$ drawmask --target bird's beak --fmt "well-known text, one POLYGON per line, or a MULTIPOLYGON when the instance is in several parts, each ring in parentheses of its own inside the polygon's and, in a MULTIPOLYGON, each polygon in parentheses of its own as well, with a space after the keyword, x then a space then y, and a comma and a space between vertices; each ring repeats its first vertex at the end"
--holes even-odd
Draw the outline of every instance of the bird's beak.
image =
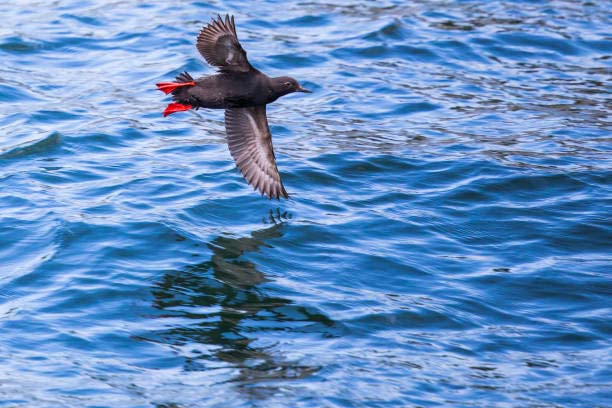
POLYGON ((298 92, 311 93, 312 93, 312 91, 304 88, 300 86, 297 90, 298 92))

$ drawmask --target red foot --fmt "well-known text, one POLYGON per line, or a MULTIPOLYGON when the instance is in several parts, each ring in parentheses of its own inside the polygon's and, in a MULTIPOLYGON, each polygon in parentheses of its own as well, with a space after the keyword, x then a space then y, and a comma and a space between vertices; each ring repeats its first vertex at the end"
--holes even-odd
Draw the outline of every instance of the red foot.
POLYGON ((194 86, 197 84, 193 81, 189 82, 165 82, 157 83, 156 85, 158 89, 162 91, 166 94, 168 94, 175 90, 177 88, 185 86, 194 86))
POLYGON ((164 118, 165 117, 173 113, 182 111, 186 111, 192 108, 192 106, 190 105, 185 105, 178 103, 170 103, 166 108, 163 113, 164 118))

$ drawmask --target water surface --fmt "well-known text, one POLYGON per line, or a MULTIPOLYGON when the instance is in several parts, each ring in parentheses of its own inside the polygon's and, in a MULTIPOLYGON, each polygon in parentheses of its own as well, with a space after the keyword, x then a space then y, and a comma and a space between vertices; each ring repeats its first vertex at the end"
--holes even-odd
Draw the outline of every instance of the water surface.
POLYGON ((611 193, 612 3, 608 1, 385 1, 203 2, 64 0, 55 2, 23 1, 0 6, 0 407, 610 407, 610 398, 611 193), (193 46, 196 33, 214 14, 235 13, 239 35, 252 63, 269 75, 293 75, 315 93, 286 96, 268 108, 280 173, 293 199, 280 202, 260 198, 240 177, 226 147, 222 111, 202 111, 160 116, 168 100, 153 85, 186 70, 197 76, 210 73, 193 46))

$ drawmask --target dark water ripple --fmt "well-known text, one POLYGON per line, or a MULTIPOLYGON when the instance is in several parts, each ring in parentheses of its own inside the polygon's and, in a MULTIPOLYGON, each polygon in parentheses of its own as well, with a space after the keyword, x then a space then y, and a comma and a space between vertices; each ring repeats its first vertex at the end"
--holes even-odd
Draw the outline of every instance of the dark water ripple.
POLYGON ((0 5, 0 239, 0 407, 430 407, 610 407, 611 202, 612 2, 576 1, 257 2, 174 2, 31 1, 0 5), (161 118, 165 102, 152 85, 186 69, 196 74, 208 72, 193 46, 194 35, 210 15, 235 12, 242 41, 254 65, 273 75, 290 73, 316 92, 307 96, 290 96, 271 106, 269 114, 281 173, 293 198, 290 202, 269 202, 252 193, 237 173, 225 146, 222 112, 199 112, 161 118))

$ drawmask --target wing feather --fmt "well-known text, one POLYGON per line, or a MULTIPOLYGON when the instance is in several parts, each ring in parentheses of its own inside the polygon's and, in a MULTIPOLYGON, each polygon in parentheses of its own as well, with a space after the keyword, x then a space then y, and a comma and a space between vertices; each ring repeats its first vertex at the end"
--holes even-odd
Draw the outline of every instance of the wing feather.
POLYGON ((280 197, 289 198, 288 194, 283 185, 276 165, 271 136, 267 120, 265 106, 254 106, 256 107, 235 108, 225 109, 225 123, 228 143, 230 152, 240 171, 250 185, 270 198, 280 199, 280 197))
POLYGON ((220 15, 202 28, 197 38, 196 47, 200 53, 210 65, 218 67, 220 71, 247 72, 253 69, 248 61, 246 52, 242 47, 238 39, 233 16, 226 15, 225 22, 220 15))

